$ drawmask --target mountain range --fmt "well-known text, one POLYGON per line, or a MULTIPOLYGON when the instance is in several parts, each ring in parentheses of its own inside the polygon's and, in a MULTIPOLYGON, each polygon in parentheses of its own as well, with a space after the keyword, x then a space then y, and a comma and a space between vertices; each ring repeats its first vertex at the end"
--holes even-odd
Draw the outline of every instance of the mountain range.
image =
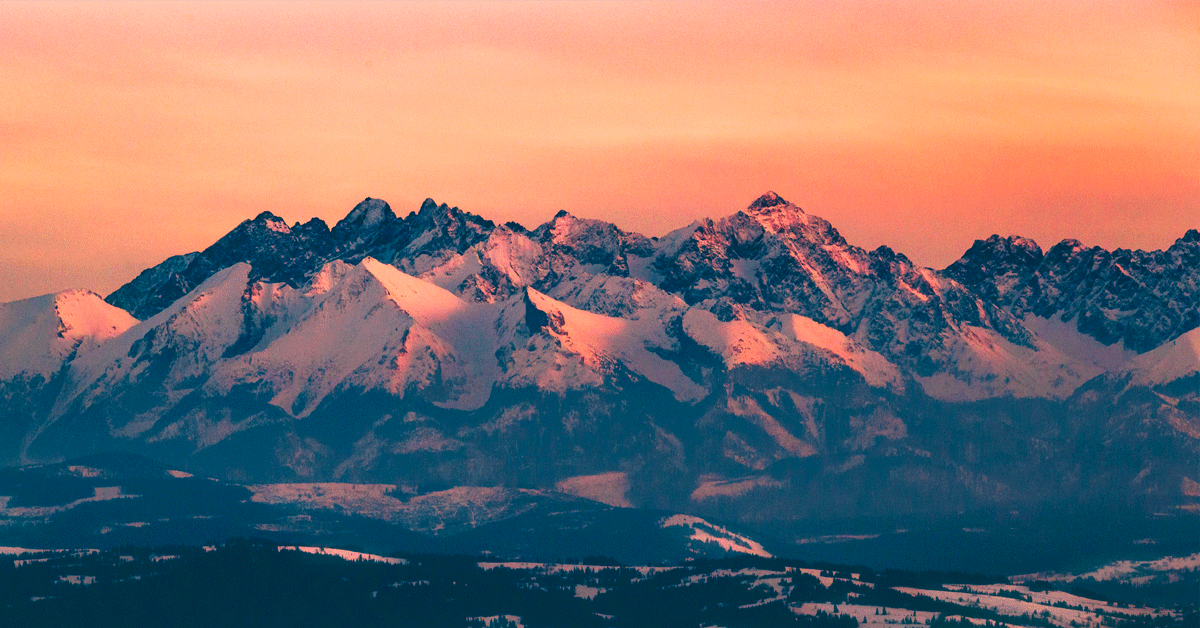
POLYGON ((859 517, 928 516, 974 511, 1016 512, 1051 505, 1102 504, 1141 512, 1196 511, 1200 501, 1200 233, 1191 229, 1165 251, 1109 251, 1067 239, 1045 251, 1028 238, 991 236, 942 271, 921 267, 887 246, 868 251, 848 243, 830 223, 769 192, 742 210, 653 238, 561 212, 536 229, 494 222, 431 200, 402 218, 381 200, 367 198, 331 229, 319 219, 290 225, 267 211, 245 222, 203 251, 173 256, 105 297, 79 289, 0 305, 0 461, 10 464, 48 463, 113 450, 144 455, 180 469, 246 484, 337 482, 389 484, 420 494, 465 486, 558 491, 620 507, 654 508, 752 524, 859 517))

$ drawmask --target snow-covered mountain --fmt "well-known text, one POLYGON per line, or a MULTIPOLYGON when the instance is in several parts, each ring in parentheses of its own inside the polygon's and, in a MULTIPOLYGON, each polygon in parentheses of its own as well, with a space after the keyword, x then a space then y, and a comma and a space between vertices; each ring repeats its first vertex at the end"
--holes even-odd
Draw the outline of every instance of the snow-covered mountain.
POLYGON ((922 268, 885 246, 870 252, 850 244, 827 222, 769 192, 744 210, 651 238, 562 212, 535 229, 493 222, 427 199, 418 211, 399 218, 385 202, 367 198, 331 229, 318 220, 290 225, 268 212, 243 223, 208 249, 167 259, 102 300, 90 293, 70 292, 0 306, 1 454, 9 461, 57 460, 91 452, 127 449, 248 483, 352 481, 435 487, 502 485, 526 490, 591 485, 585 478, 605 478, 605 503, 757 518, 960 510, 985 504, 1027 503, 1122 491, 1178 505, 1195 473, 1185 462, 1200 449, 1200 396, 1195 389, 1200 241, 1192 230, 1166 252, 1106 251, 1062 243, 1046 254, 1028 239, 995 237, 977 243, 945 272, 922 268))
POLYGON ((68 363, 92 351, 105 342, 120 335, 138 322, 122 309, 106 304, 98 294, 84 290, 68 290, 62 292, 0 305, 0 380, 9 380, 19 377, 49 379, 68 363))

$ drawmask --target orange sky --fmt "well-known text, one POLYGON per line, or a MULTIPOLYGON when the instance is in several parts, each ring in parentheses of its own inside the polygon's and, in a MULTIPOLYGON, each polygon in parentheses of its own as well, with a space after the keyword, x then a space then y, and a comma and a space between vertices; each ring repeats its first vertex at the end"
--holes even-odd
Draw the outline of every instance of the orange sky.
POLYGON ((216 4, 0 3, 0 302, 77 286, 107 293, 169 255, 205 248, 243 219, 268 209, 293 222, 319 216, 332 225, 365 195, 383 198, 404 215, 428 196, 495 220, 536 226, 561 209, 655 236, 699 218, 729 215, 768 189, 833 222, 851 242, 871 249, 885 243, 922 264, 943 268, 979 238, 995 233, 1026 235, 1047 248, 1065 236, 1111 248, 1164 248, 1200 221, 1200 3, 835 2, 805 3, 526 3, 216 4))

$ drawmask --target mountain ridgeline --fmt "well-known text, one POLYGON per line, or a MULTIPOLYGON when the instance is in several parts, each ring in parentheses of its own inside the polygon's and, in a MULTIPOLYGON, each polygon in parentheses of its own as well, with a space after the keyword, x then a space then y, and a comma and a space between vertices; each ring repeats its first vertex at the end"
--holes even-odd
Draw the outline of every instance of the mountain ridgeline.
POLYGON ((651 238, 562 212, 535 229, 491 221, 431 200, 403 218, 381 200, 366 199, 331 229, 319 219, 290 225, 268 212, 246 221, 204 251, 169 258, 106 297, 78 290, 0 306, 0 458, 9 463, 49 462, 101 451, 138 452, 184 469, 242 482, 378 482, 435 490, 465 485, 557 490, 605 502, 757 522, 938 514, 1086 504, 1138 510, 1195 509, 1200 492, 1195 463, 1200 450, 1200 234, 1192 229, 1165 251, 1108 251, 1067 240, 1045 251, 1027 238, 991 236, 943 271, 923 268, 885 246, 869 252, 847 242, 831 224, 769 192, 741 211, 651 238))

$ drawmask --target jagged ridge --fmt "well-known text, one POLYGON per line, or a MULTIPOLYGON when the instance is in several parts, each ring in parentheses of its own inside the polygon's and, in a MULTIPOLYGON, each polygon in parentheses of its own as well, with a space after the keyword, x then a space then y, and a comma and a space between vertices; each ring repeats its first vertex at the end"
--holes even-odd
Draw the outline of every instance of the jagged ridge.
MULTIPOLYGON (((44 391, 49 410, 12 405, 17 434, 4 455, 46 460, 84 451, 130 447, 241 477, 280 479, 369 479, 549 487, 578 478, 621 475, 619 502, 700 507, 726 500, 759 504, 770 495, 837 494, 840 479, 882 473, 884 489, 845 509, 953 507, 1058 494, 1079 480, 1040 449, 1006 444, 1008 438, 1066 452, 1089 451, 1105 461, 1104 472, 1086 479, 1086 491, 1137 485, 1166 496, 1180 494, 1179 461, 1161 460, 1151 449, 1126 452, 1122 440, 1094 440, 1076 421, 1099 420, 1123 435, 1135 424, 1164 451, 1192 451, 1200 433, 1192 398, 1138 375, 1137 384, 1175 397, 1129 397, 1131 378, 1097 379, 1107 368, 1026 327, 1036 313, 1015 297, 1059 254, 1022 239, 989 239, 943 273, 919 267, 885 246, 869 252, 848 243, 830 223, 768 192, 742 211, 651 239, 562 211, 537 229, 498 224, 430 200, 401 219, 382 201, 367 198, 331 230, 318 220, 290 226, 267 212, 243 224, 203 252, 169 259, 108 297, 148 314, 143 322, 84 354, 65 359, 44 391), (979 472, 952 439, 991 449, 1016 447, 979 472), (1006 436, 976 434, 962 427, 1012 405, 998 420, 1006 436), (1037 422, 1043 398, 1074 418, 1037 422), (1042 486, 1029 480, 1027 466, 1063 478, 1042 486), (949 494, 921 502, 926 479, 949 494), (1110 416, 1099 398, 1125 413, 1110 416), (949 404, 985 399, 991 406, 949 404)), ((1093 254, 1088 259, 1148 259, 1169 270, 1191 262, 1196 238, 1191 231, 1168 252, 1093 254)), ((1197 287, 1184 267, 1180 287, 1157 283, 1184 328, 1197 287)), ((793 517, 819 501, 798 500, 779 516, 793 517)), ((1191 377, 1184 350, 1171 376, 1191 377)), ((1081 323, 1070 338, 1091 340, 1081 323)), ((1075 276, 1047 269, 1045 277, 1075 276)))

